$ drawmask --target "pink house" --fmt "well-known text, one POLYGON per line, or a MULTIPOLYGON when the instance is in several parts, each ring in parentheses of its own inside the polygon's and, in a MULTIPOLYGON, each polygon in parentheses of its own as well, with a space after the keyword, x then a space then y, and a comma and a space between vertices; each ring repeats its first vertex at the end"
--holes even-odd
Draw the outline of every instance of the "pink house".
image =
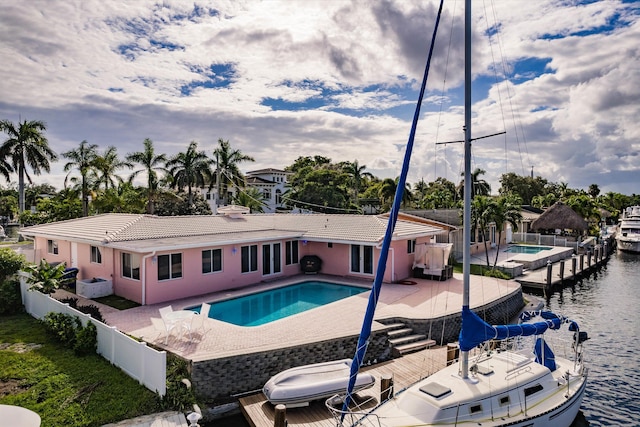
MULTIPOLYGON (((142 304, 152 304, 255 284, 267 280, 302 274, 300 260, 307 255, 314 255, 322 259, 321 274, 373 279, 388 216, 303 214, 243 214, 242 208, 230 207, 224 215, 165 217, 137 214, 106 214, 23 228, 20 232, 24 237, 34 240, 35 260, 45 259, 49 262, 63 262, 79 269, 78 280, 100 278, 111 281, 115 294, 142 304)), ((442 227, 419 218, 401 214, 397 222, 383 282, 396 282, 411 277, 416 244, 430 242, 435 235, 448 232, 442 227)))

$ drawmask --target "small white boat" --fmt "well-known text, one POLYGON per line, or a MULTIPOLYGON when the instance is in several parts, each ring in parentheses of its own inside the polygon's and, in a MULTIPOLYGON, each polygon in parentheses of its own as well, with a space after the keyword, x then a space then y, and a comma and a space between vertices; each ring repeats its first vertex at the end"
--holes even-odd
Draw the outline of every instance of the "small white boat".
MULTIPOLYGON (((284 371, 272 377, 263 387, 263 392, 272 405, 283 404, 289 407, 307 406, 311 401, 328 398, 346 390, 349 379, 352 360, 348 359, 338 360, 295 367, 284 371)), ((375 382, 375 377, 367 372, 358 373, 356 380, 355 391, 359 391, 373 386, 375 382)))
POLYGON ((633 206, 625 209, 619 228, 618 233, 616 236, 617 246, 620 250, 628 252, 640 253, 640 206, 633 206))

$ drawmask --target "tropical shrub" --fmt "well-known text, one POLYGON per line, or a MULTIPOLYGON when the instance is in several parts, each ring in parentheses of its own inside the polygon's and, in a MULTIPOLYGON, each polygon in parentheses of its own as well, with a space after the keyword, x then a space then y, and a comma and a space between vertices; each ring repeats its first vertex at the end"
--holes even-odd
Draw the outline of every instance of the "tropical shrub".
POLYGON ((20 291, 20 282, 16 279, 11 279, 0 282, 0 315, 14 314, 22 311, 24 307, 23 306, 20 291))
POLYGON ((73 349, 76 355, 80 356, 95 353, 97 348, 97 328, 92 322, 88 322, 84 327, 79 317, 61 313, 50 312, 44 317, 43 322, 47 330, 66 346, 73 349))
POLYGON ((46 294, 50 294, 56 291, 62 284, 65 274, 65 264, 61 263, 56 265, 51 265, 43 258, 38 266, 32 264, 24 268, 24 270, 28 275, 27 282, 31 285, 29 290, 37 290, 46 294))
POLYGON ((3 282, 15 274, 23 268, 27 264, 26 259, 23 254, 19 254, 12 249, 8 247, 0 247, 0 282, 3 282))

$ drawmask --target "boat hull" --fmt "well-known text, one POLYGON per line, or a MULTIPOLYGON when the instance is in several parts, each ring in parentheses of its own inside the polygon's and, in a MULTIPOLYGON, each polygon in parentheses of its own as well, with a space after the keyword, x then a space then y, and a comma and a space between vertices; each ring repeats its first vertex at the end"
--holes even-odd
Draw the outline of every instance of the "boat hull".
MULTIPOLYGON (((558 368, 554 372, 530 359, 525 359, 519 354, 487 358, 480 366, 480 372, 467 379, 460 378, 457 373, 458 366, 452 365, 399 393, 392 399, 383 403, 369 414, 361 414, 357 424, 385 427, 481 425, 485 427, 512 426, 542 427, 546 426, 569 427, 577 416, 587 383, 587 371, 573 371, 573 364, 565 359, 557 358, 558 368), (510 378, 502 383, 501 378, 510 378)), ((354 418, 351 423, 356 423, 354 418)))
POLYGON ((617 248, 622 251, 626 252, 635 253, 640 253, 640 240, 636 239, 630 240, 632 239, 626 239, 622 237, 617 237, 617 248))
MULTIPOLYGON (((295 367, 284 371, 272 377, 263 388, 263 392, 272 405, 283 404, 289 407, 305 406, 313 400, 326 399, 346 390, 350 374, 351 359, 339 360, 295 367)), ((357 374, 354 390, 358 391, 371 387, 375 384, 375 378, 369 373, 363 372, 357 374)))

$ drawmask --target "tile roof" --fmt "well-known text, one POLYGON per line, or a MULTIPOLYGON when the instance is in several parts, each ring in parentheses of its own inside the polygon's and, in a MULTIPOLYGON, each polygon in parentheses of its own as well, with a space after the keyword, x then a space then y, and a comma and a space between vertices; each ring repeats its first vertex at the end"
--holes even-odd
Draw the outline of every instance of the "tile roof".
MULTIPOLYGON (((383 239, 388 219, 382 216, 360 215, 294 214, 248 214, 235 218, 219 215, 177 216, 160 216, 129 214, 103 214, 94 216, 22 228, 21 233, 27 236, 39 236, 76 241, 90 242, 117 247, 137 248, 142 249, 152 247, 198 246, 211 243, 226 244, 259 240, 272 240, 286 238, 295 238, 313 241, 378 243, 383 239)), ((394 230, 394 239, 409 239, 441 233, 442 229, 437 226, 399 219, 394 230)))

